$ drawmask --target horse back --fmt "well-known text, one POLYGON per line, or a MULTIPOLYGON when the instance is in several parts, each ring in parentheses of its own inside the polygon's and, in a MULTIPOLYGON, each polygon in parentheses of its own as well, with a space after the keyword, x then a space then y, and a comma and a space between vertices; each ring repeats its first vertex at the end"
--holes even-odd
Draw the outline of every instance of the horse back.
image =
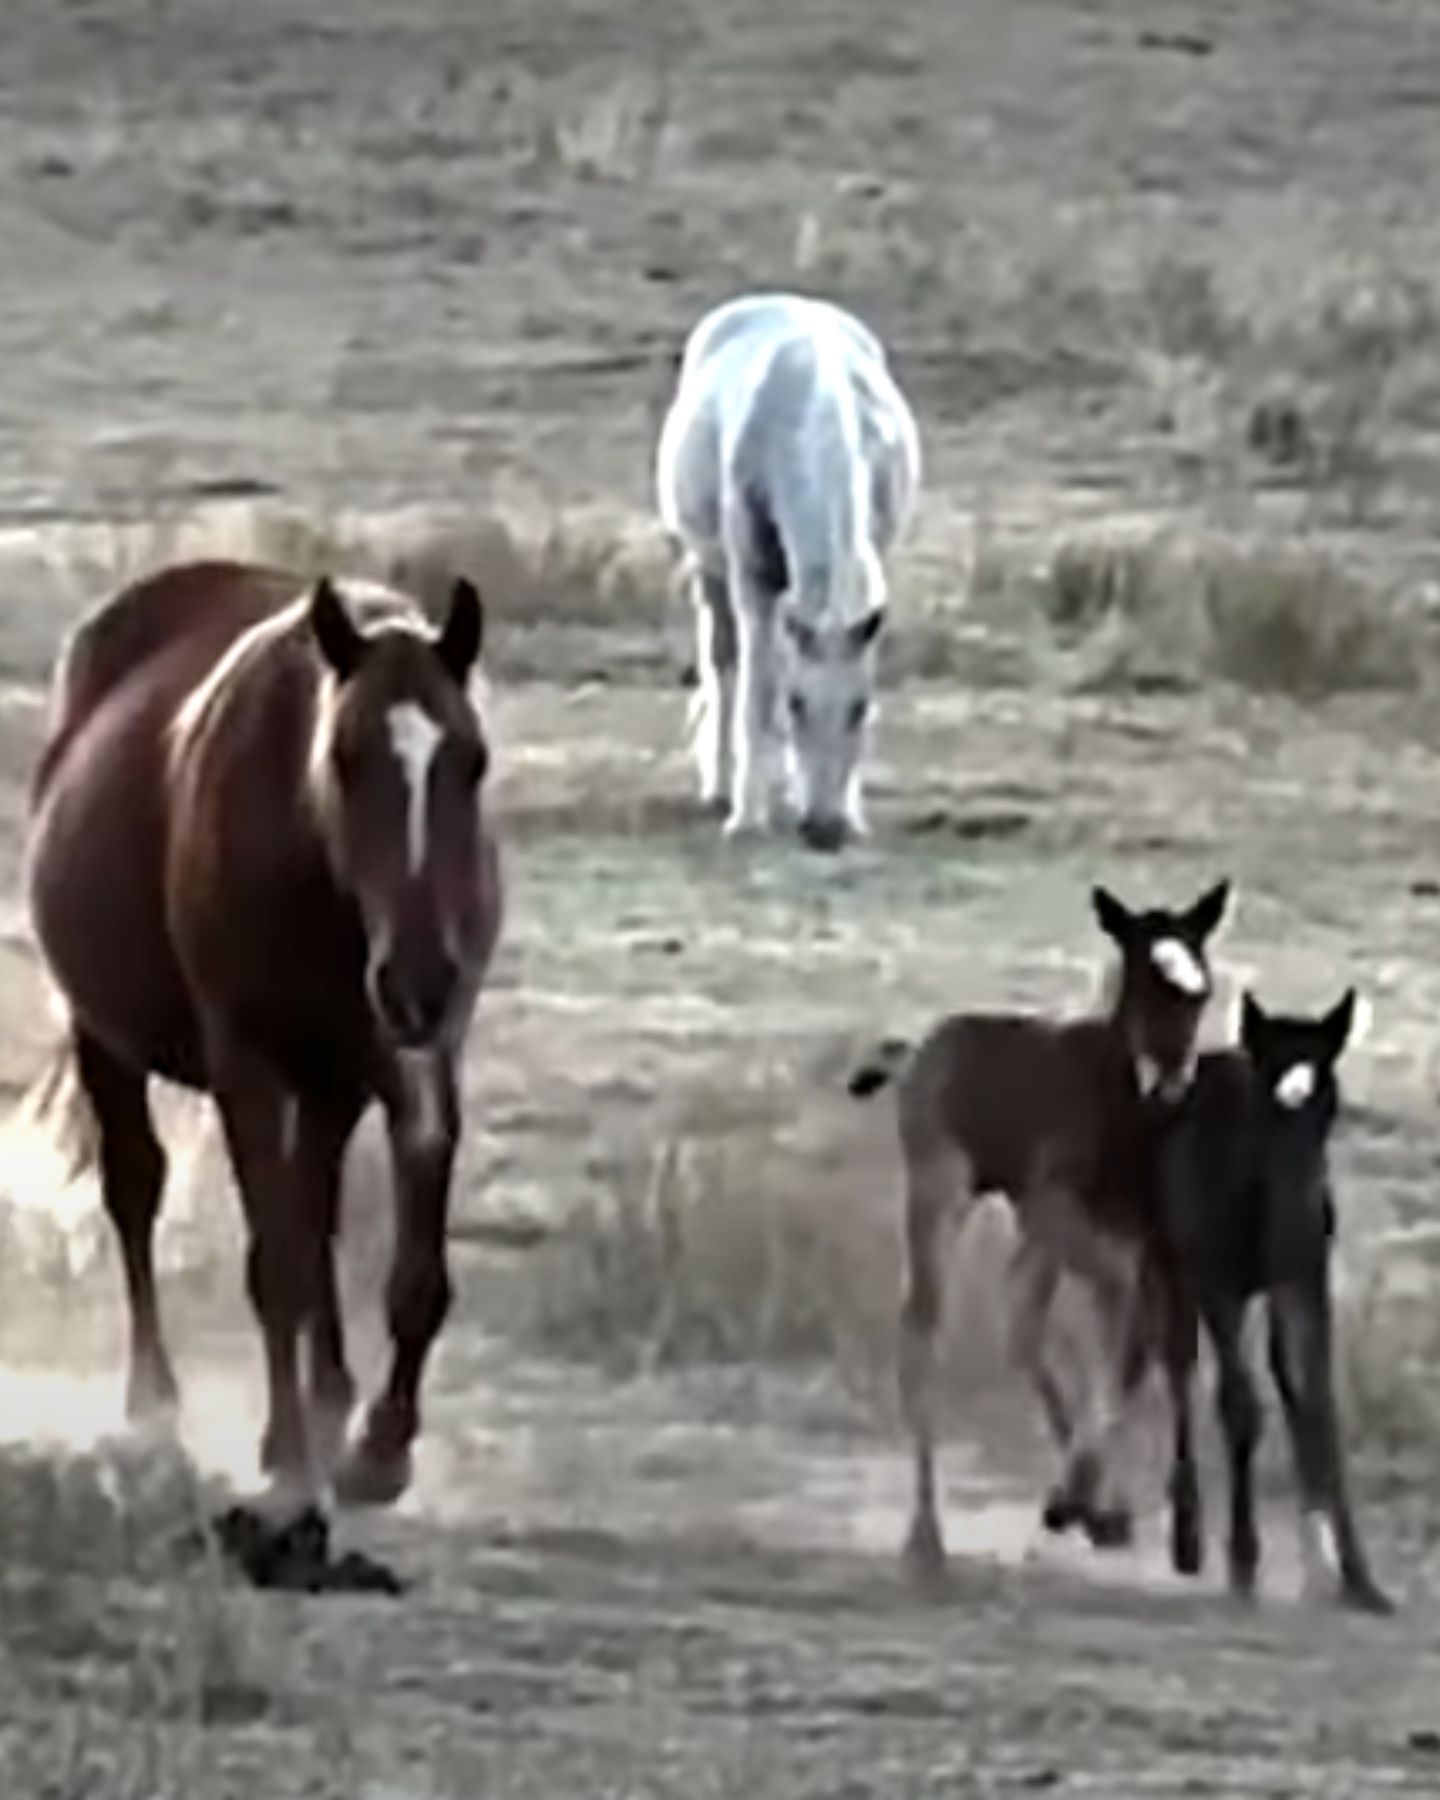
POLYGON ((50 733, 35 772, 31 804, 39 805, 68 749, 99 710, 122 689, 142 686, 154 690, 157 711, 172 715, 241 634, 297 597, 301 583, 293 575, 231 562, 213 561, 176 566, 136 581, 88 615, 73 632, 61 656, 56 676, 50 733))
POLYGON ((921 1045, 901 1086, 900 1109, 902 1135, 916 1146, 934 1140, 959 1150, 967 1160, 977 1192, 1002 1192, 1016 1202, 1046 1186, 1064 1186, 1096 1213, 1127 1229, 1146 1188, 1145 1137, 1133 1079, 1112 1028, 1103 1020, 1049 1021, 1020 1013, 953 1014, 921 1045))

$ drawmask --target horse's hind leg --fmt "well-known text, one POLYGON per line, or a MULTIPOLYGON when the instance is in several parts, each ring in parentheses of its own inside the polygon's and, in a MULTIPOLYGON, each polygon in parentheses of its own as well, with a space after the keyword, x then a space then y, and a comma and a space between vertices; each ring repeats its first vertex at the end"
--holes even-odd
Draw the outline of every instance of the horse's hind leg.
POLYGON ((905 1289, 899 1325, 899 1389, 902 1409, 911 1438, 914 1475, 913 1509, 904 1551, 906 1564, 922 1579, 933 1580, 944 1574, 945 1550, 939 1516, 936 1473, 937 1391, 937 1339, 942 1321, 948 1252, 956 1230, 974 1199, 968 1160, 954 1148, 930 1147, 918 1153, 907 1153, 905 1233, 905 1289))
POLYGON ((736 680, 738 649, 735 618, 724 573, 698 566, 692 575, 697 639, 697 658, 700 686, 697 702, 694 743, 702 804, 714 810, 728 810, 733 796, 736 680))
POLYGON ((130 1419, 141 1419, 175 1408, 179 1390, 161 1330, 152 1246, 166 1175, 166 1156, 154 1130, 146 1090, 146 1079, 118 1060, 94 1038, 77 1027, 74 1039, 77 1076, 94 1113, 99 1136, 99 1162, 104 1204, 119 1239, 127 1293, 131 1335, 126 1409, 130 1419))
POLYGON ((1010 1307, 1008 1332, 1011 1358, 1016 1367, 1029 1378, 1039 1398, 1050 1432, 1061 1451, 1068 1447, 1074 1425, 1063 1387, 1046 1351, 1045 1331, 1061 1271, 1046 1247, 1022 1235, 1009 1269, 1010 1307))

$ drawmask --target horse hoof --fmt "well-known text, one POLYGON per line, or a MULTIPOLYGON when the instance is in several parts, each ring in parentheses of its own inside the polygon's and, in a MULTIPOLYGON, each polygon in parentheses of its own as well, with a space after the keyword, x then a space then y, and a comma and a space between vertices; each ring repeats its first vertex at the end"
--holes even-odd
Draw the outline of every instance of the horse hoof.
POLYGON ((1347 1582, 1341 1589, 1340 1598, 1343 1605, 1350 1609, 1369 1613, 1376 1616, 1391 1616, 1397 1611, 1395 1604, 1374 1581, 1367 1578, 1347 1582))
POLYGON ((335 1470, 344 1456, 353 1405, 327 1403, 313 1404, 308 1418, 308 1434, 311 1451, 318 1467, 327 1472, 335 1470))
POLYGON ((1127 1506, 1108 1507, 1088 1510, 1082 1521, 1087 1536, 1094 1549, 1105 1550, 1127 1548, 1133 1544, 1135 1533, 1133 1514, 1127 1506))
POLYGON ((1078 1525, 1087 1525, 1091 1510, 1086 1501, 1074 1491, 1073 1483, 1064 1482, 1051 1489, 1046 1498, 1042 1510, 1041 1519, 1044 1530, 1054 1535, 1062 1535, 1078 1525))
POLYGON ((1172 1567, 1176 1573, 1188 1577, 1198 1576, 1203 1572, 1204 1556, 1203 1544, 1197 1531, 1182 1529, 1173 1534, 1171 1548, 1172 1567))
POLYGON ((159 1368, 133 1374, 128 1384, 126 1398, 126 1421, 133 1426, 168 1425, 174 1422, 180 1410, 180 1395, 176 1378, 168 1369, 159 1368))
POLYGON ((1231 1564, 1227 1581, 1231 1598, 1244 1605, 1253 1605, 1257 1598, 1257 1578, 1255 1569, 1231 1564))
POLYGON ((917 1519, 911 1527, 902 1552, 902 1566, 914 1585, 924 1592, 936 1592, 944 1587, 948 1574, 947 1558, 937 1523, 932 1519, 917 1519))
POLYGON ((362 1444, 348 1452, 339 1462, 334 1475, 334 1489, 337 1502, 348 1507, 380 1507, 392 1505, 406 1492, 411 1480, 411 1459, 407 1450, 386 1456, 368 1449, 362 1444))

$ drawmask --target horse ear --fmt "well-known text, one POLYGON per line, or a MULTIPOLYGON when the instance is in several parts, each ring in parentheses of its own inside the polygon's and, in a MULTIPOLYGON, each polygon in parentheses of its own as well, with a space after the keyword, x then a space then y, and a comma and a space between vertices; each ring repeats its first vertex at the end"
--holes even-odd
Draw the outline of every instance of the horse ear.
POLYGON ((1112 941, 1123 948, 1133 939, 1134 916, 1127 907, 1103 886, 1097 884, 1091 891, 1092 908, 1101 929, 1112 941))
POLYGON ((1332 1063, 1338 1060, 1349 1040, 1354 1023, 1357 998, 1356 991, 1350 987, 1336 1005, 1320 1022, 1328 1058, 1332 1063))
POLYGON ((1242 993, 1240 1007, 1240 1041, 1246 1052, 1253 1052, 1262 1038, 1269 1018, 1249 989, 1242 993))
POLYGON ((328 575, 322 575, 316 583, 310 598, 309 621, 311 631, 324 660, 341 681, 348 679, 363 661, 369 642, 353 619, 343 599, 328 575))
POLYGON ((460 684, 465 682, 481 651, 484 632, 484 607, 479 591, 471 581, 461 576, 455 582, 452 590, 449 610, 436 645, 437 654, 449 674, 460 684))
POLYGON ((1229 900, 1230 884, 1228 880, 1222 880, 1209 890, 1193 905, 1185 916, 1187 930, 1198 940, 1202 942, 1212 934, 1222 920, 1229 900))
POLYGON ((848 628, 846 636, 846 647, 851 656, 858 656, 874 641, 883 625, 885 617, 885 607, 874 607, 867 615, 848 628))

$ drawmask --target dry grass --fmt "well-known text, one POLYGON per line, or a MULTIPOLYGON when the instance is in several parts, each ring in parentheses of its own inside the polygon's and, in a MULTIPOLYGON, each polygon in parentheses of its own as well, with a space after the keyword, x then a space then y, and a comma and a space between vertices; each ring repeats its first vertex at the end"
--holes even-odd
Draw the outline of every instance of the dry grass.
POLYGON ((1085 679, 1097 685, 1160 684, 1195 686, 1216 679, 1311 701, 1346 691, 1414 686, 1423 676, 1430 641, 1424 618, 1407 597, 1370 583, 1324 553, 1289 547, 1184 544, 1165 534, 1103 535, 1070 538, 1058 546, 1034 586, 1035 604, 1063 647, 1080 652, 1085 679))

